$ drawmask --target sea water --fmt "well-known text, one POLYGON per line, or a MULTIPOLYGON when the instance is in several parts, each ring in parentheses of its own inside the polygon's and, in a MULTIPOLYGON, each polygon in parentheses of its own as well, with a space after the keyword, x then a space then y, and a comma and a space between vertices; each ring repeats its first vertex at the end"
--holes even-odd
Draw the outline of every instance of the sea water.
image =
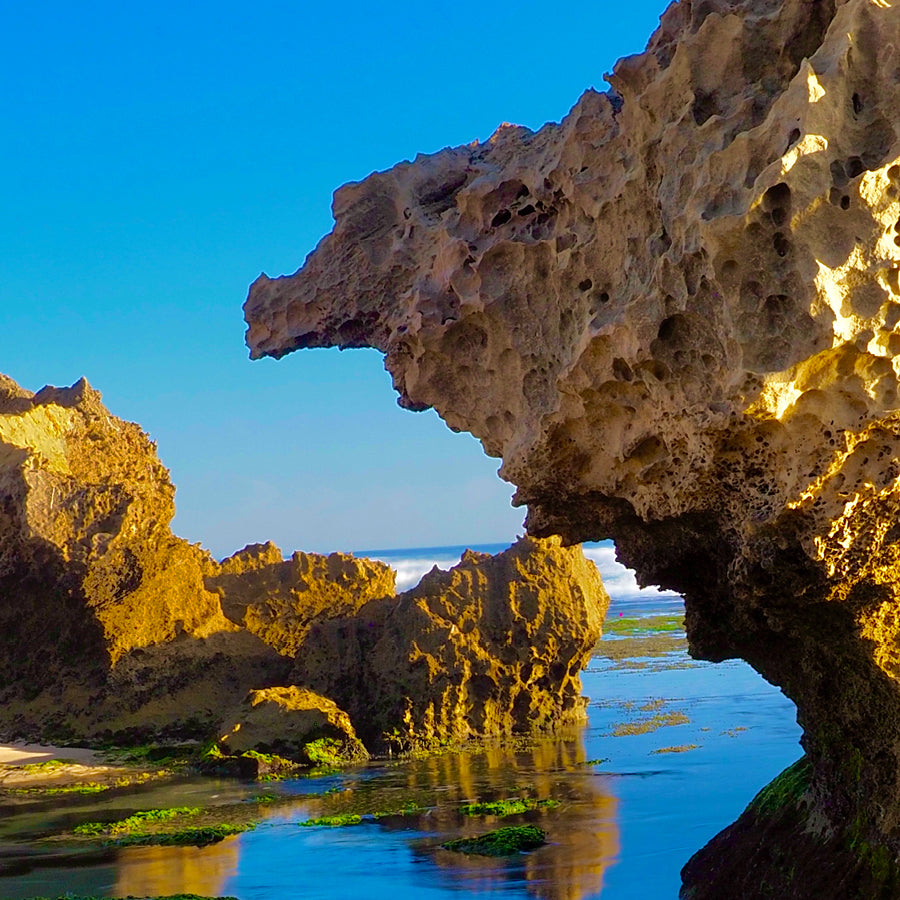
MULTIPOLYGON (((34 869, 0 879, 0 897, 16 900, 37 895, 56 896, 67 891, 98 896, 146 896, 187 892, 252 899, 381 897, 404 900, 490 895, 551 900, 651 900, 677 897, 681 867, 693 853, 737 817, 760 788, 801 755, 794 705, 741 661, 713 665, 689 659, 681 635, 671 635, 672 643, 642 658, 601 651, 583 674, 584 693, 590 698, 588 726, 554 739, 519 748, 495 748, 408 761, 381 761, 324 778, 291 780, 272 787, 281 799, 255 830, 204 849, 148 847, 110 852, 101 864, 34 869), (463 856, 440 848, 446 840, 530 820, 548 832, 548 844, 533 852, 502 860, 463 856), (560 805, 511 820, 466 818, 458 811, 462 802, 520 796, 557 800, 560 805), (356 827, 302 828, 298 823, 314 816, 398 810, 409 803, 424 809, 422 813, 371 819, 356 827)), ((148 787, 131 800, 97 798, 77 807, 45 811, 46 823, 2 824, 9 840, 25 841, 56 825, 110 815, 116 803, 125 814, 136 808, 234 803, 258 793, 259 786, 195 779, 148 787)), ((611 543, 585 546, 585 553, 597 563, 612 600, 608 619, 678 614, 684 609, 677 595, 638 587, 631 573, 616 563, 611 543)), ((398 591, 410 587, 435 564, 444 569, 458 562, 463 546, 359 553, 384 560, 398 571, 398 591)), ((504 549, 500 544, 472 547, 492 554, 504 549)), ((599 645, 615 650, 613 635, 599 645)))

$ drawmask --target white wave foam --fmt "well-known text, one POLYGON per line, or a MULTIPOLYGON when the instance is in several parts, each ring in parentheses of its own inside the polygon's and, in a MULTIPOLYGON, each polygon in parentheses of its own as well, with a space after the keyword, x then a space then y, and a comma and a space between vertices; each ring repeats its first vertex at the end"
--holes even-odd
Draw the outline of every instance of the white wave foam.
MULTIPOLYGON (((616 600, 652 599, 664 597, 678 597, 677 593, 652 587, 640 588, 635 579, 634 573, 616 560, 614 546, 605 544, 584 546, 583 550, 586 557, 596 564, 610 597, 616 600)), ((398 592, 406 591, 417 584, 423 576, 435 566, 445 571, 459 563, 460 555, 452 553, 438 553, 434 555, 414 555, 406 556, 393 552, 386 552, 382 554, 368 554, 373 558, 379 559, 391 566, 397 573, 396 583, 398 592)))
POLYGON ((615 559, 615 547, 606 545, 582 547, 586 557, 594 562, 600 572, 605 587, 611 598, 624 600, 639 598, 678 597, 678 593, 653 587, 642 588, 637 584, 633 570, 628 569, 615 559))

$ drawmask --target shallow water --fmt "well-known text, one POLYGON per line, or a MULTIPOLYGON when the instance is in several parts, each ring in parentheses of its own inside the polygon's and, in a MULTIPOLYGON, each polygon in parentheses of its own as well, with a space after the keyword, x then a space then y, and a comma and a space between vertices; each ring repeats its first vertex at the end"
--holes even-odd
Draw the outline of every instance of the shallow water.
MULTIPOLYGON (((380 762, 332 776, 261 786, 193 779, 105 799, 96 796, 54 804, 26 816, 3 817, 0 839, 15 833, 22 839, 114 812, 126 815, 138 808, 239 803, 267 790, 280 800, 263 808, 264 819, 256 830, 206 848, 137 848, 110 853, 108 858, 75 868, 37 868, 21 876, 0 878, 0 897, 13 899, 71 891, 116 896, 185 893, 230 894, 244 900, 282 900, 287 897, 332 898, 445 898, 484 894, 552 900, 676 898, 681 867, 695 850, 738 816, 757 790, 800 755, 793 705, 743 663, 704 664, 689 660, 683 647, 668 654, 625 660, 596 656, 582 678, 590 702, 588 726, 562 738, 523 749, 491 749, 391 764, 380 762), (547 831, 548 845, 506 861, 465 856, 439 849, 443 841, 532 820, 547 831), (463 817, 458 808, 463 801, 501 799, 514 796, 559 799, 560 806, 505 820, 463 817), (307 818, 349 812, 364 814, 401 809, 408 802, 427 809, 423 814, 391 816, 346 828, 298 827, 307 818)), ((629 573, 614 565, 610 547, 590 547, 612 597, 610 617, 679 612, 679 598, 638 589, 629 573)), ((378 553, 411 580, 439 559, 446 566, 459 557, 456 548, 378 553)))

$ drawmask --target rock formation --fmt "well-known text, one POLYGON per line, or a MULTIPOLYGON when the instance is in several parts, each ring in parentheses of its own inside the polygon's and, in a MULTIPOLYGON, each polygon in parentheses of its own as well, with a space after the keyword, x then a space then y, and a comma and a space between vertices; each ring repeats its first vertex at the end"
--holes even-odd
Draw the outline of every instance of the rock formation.
POLYGON ((0 724, 5 730, 38 736, 177 734, 196 737, 218 721, 223 703, 252 688, 269 685, 286 671, 286 662, 260 640, 238 628, 223 615, 217 595, 204 587, 203 576, 211 561, 205 551, 173 535, 168 525, 174 513, 174 489, 152 443, 139 427, 111 416, 97 393, 83 379, 69 389, 46 388, 33 396, 5 377, 0 380, 0 724))
POLYGON ((497 556, 466 551, 460 563, 447 572, 434 568, 410 591, 365 604, 353 617, 323 618, 312 625, 308 640, 297 655, 293 680, 333 699, 348 712, 365 744, 373 750, 431 747, 478 738, 535 732, 585 720, 585 701, 581 694, 580 673, 598 639, 609 600, 595 567, 578 548, 563 548, 557 539, 524 538, 497 556))
POLYGON ((327 556, 296 551, 286 562, 280 550, 272 543, 249 545, 223 561, 206 580, 206 586, 218 593, 226 616, 255 634, 283 655, 296 656, 303 644, 313 621, 354 615, 369 600, 394 596, 396 573, 384 563, 335 552, 327 556))
MULTIPOLYGON (((338 190, 334 202, 335 227, 293 277, 256 280, 245 307, 251 356, 280 356, 303 346, 375 347, 383 352, 403 407, 436 409, 450 427, 475 434, 518 490, 533 535, 561 534, 568 541, 611 537, 641 579, 685 594, 689 644, 695 656, 715 660, 741 656, 796 701, 811 772, 798 820, 811 847, 790 873, 766 855, 767 814, 752 820, 768 885, 780 896, 803 896, 825 858, 837 874, 883 859, 886 879, 900 850, 900 530, 900 409, 897 356, 900 345, 900 8, 887 0, 682 0, 669 6, 645 52, 617 63, 608 93, 586 92, 562 122, 538 130, 505 125, 488 141, 421 157, 338 190)), ((716 845, 691 863, 686 897, 760 896, 760 867, 740 883, 716 880, 716 845)))
POLYGON ((251 691, 220 740, 220 745, 235 754, 259 749, 309 764, 358 762, 368 758, 368 753, 356 734, 348 715, 331 700, 306 689, 291 686, 251 691))
POLYGON ((384 563, 341 555, 295 554, 287 561, 272 543, 252 545, 218 564, 204 550, 171 534, 174 489, 147 436, 136 425, 113 418, 84 379, 67 389, 46 388, 34 396, 5 378, 0 383, 0 730, 36 738, 129 739, 225 737, 221 745, 237 753, 257 748, 309 762, 359 759, 367 754, 353 726, 374 749, 383 749, 387 732, 404 748, 546 728, 583 716, 579 673, 597 639, 608 600, 595 568, 578 550, 560 548, 558 540, 525 539, 498 557, 471 553, 451 572, 432 571, 414 590, 396 597, 394 572, 384 563))

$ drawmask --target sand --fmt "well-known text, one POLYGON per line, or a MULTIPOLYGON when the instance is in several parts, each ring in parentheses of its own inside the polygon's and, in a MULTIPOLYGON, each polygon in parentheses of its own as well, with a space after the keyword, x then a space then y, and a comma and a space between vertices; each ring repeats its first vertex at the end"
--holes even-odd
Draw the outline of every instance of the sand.
POLYGON ((45 762, 55 759, 62 759, 85 765, 102 764, 102 759, 99 753, 88 748, 68 747, 61 747, 14 742, 7 744, 0 744, 0 766, 20 766, 45 762))

